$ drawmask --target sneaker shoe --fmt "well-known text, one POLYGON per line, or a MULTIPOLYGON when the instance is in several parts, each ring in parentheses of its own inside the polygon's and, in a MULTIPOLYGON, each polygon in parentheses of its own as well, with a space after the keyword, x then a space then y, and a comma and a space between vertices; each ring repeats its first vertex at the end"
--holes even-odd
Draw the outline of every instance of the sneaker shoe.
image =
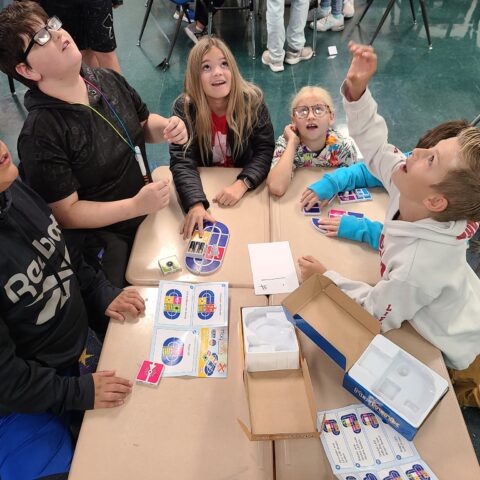
MULTIPOLYGON (((327 16, 331 13, 331 7, 328 7, 324 8, 319 8, 317 11, 317 19, 323 18, 327 16)), ((312 22, 314 19, 314 15, 315 9, 312 9, 308 11, 307 22, 312 22)))
POLYGON ((344 0, 343 7, 343 14, 345 18, 351 18, 353 17, 355 12, 354 9, 354 0, 344 0))
MULTIPOLYGON (((316 23, 316 30, 324 32, 329 30, 336 31, 340 31, 344 29, 344 19, 343 14, 337 18, 330 14, 326 17, 319 20, 316 23)), ((309 26, 312 30, 315 29, 315 25, 312 21, 309 26)))
POLYGON ((285 58, 285 63, 292 65, 299 63, 300 61, 309 60, 313 57, 313 49, 307 45, 298 51, 287 50, 285 58))
POLYGON ((277 62, 273 62, 270 57, 269 51, 267 50, 265 51, 264 51, 261 58, 262 62, 264 65, 268 65, 273 72, 279 72, 284 70, 284 66, 282 61, 277 62))
MULTIPOLYGON (((190 9, 188 9, 186 13, 184 15, 182 19, 182 21, 189 23, 189 19, 191 23, 192 22, 194 21, 194 11, 190 9)), ((173 17, 177 21, 180 15, 180 11, 179 10, 175 10, 173 17)))
POLYGON ((186 26, 184 30, 187 35, 194 43, 198 43, 199 40, 204 36, 208 34, 207 26, 206 28, 205 26, 203 30, 197 30, 195 22, 193 22, 186 26))

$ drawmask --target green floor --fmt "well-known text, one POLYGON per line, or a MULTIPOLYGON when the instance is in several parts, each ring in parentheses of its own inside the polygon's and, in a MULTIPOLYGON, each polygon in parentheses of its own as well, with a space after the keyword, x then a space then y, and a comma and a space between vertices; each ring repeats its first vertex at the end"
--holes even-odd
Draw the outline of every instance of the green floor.
MULTIPOLYGON (((462 118, 473 120, 480 112, 480 30, 480 0, 426 0, 434 49, 428 50, 420 9, 417 9, 417 25, 413 24, 408 0, 398 0, 375 42, 379 63, 378 73, 371 83, 371 88, 390 129, 392 141, 405 150, 411 149, 424 131, 447 119, 462 118)), ((348 41, 369 42, 388 0, 376 0, 359 27, 355 25, 366 2, 357 0, 355 18, 346 21, 346 29, 342 32, 317 33, 317 56, 310 61, 286 67, 283 73, 273 73, 261 63, 260 56, 266 45, 265 21, 256 17, 257 26, 256 33, 257 58, 252 60, 248 52, 248 29, 238 13, 224 12, 217 15, 214 22, 217 33, 229 43, 237 59, 244 77, 258 84, 264 90, 277 136, 281 133, 289 118, 288 107, 291 96, 301 87, 308 84, 319 84, 330 90, 337 105, 337 125, 346 121, 340 105, 339 87, 349 65, 348 41), (334 58, 328 58, 327 46, 335 45, 340 53, 334 58)), ((166 55, 176 25, 172 17, 174 6, 168 0, 156 0, 140 48, 136 44, 145 10, 144 0, 126 1, 124 6, 116 10, 114 15, 119 58, 126 78, 138 91, 151 110, 168 116, 172 102, 181 91, 186 58, 192 42, 181 31, 168 71, 162 72, 155 67, 166 55)), ((18 100, 10 96, 6 77, 0 76, 0 135, 16 156, 16 140, 24 118, 23 101, 24 87, 17 83, 18 100)), ((468 410, 465 414, 477 452, 480 452, 480 416, 477 410, 468 410)), ((148 149, 151 166, 168 164, 168 151, 165 146, 153 146, 148 149)), ((306 29, 307 45, 312 43, 312 30, 306 29)))

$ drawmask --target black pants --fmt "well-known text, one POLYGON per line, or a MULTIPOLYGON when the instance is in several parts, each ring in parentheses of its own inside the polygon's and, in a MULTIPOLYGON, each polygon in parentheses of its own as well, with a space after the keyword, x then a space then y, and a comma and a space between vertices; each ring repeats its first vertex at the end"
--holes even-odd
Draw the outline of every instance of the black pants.
MULTIPOLYGON (((195 20, 206 26, 208 23, 208 9, 206 5, 203 0, 197 0, 195 7, 195 20)), ((213 0, 214 7, 221 7, 225 0, 213 0)), ((215 14, 216 10, 212 13, 215 14)))

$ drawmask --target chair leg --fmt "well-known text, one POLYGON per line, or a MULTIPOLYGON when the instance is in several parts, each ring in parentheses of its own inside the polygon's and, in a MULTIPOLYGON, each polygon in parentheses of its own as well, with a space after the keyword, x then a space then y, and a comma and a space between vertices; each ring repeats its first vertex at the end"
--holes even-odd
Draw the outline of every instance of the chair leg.
POLYGON ((419 0, 420 5, 424 24, 426 32, 428 44, 430 50, 433 48, 430 35, 428 19, 426 8, 424 1, 425 0, 419 0))
POLYGON ((255 32, 256 34, 255 25, 255 9, 253 0, 250 0, 249 9, 249 17, 251 28, 252 51, 252 58, 254 61, 256 57, 256 53, 255 32))
POLYGON ((312 37, 312 44, 313 56, 316 56, 316 50, 317 32, 316 28, 317 16, 317 10, 320 2, 317 2, 317 4, 314 8, 314 10, 313 25, 314 25, 312 37))
POLYGON ((8 76, 8 79, 10 91, 12 95, 16 95, 15 86, 12 77, 8 76))
POLYGON ((360 24, 360 23, 369 9, 371 5, 373 2, 373 0, 368 0, 367 6, 365 8, 361 16, 356 25, 359 26, 360 24))
POLYGON ((479 115, 471 122, 471 126, 476 126, 480 121, 480 115, 479 115))
POLYGON ((390 0, 388 5, 374 34, 369 44, 369 45, 373 45, 373 43, 375 39, 382 27, 388 15, 394 6, 395 0, 390 0))
POLYGON ((166 71, 170 66, 169 62, 175 45, 177 40, 180 29, 182 23, 183 17, 185 14, 185 10, 182 8, 176 23, 176 27, 174 37, 172 42, 171 43, 169 51, 167 56, 157 67, 164 71, 166 71))
POLYGON ((415 11, 413 3, 413 0, 409 0, 411 10, 412 14, 413 22, 414 26, 416 23, 416 18, 415 11))
POLYGON ((213 10, 214 6, 213 5, 213 0, 208 0, 208 23, 207 28, 208 36, 210 37, 212 36, 213 22, 213 10))
POLYGON ((151 9, 153 4, 153 0, 147 0, 146 7, 147 9, 145 13, 140 33, 139 38, 137 43, 137 47, 141 45, 141 41, 146 25, 151 9))

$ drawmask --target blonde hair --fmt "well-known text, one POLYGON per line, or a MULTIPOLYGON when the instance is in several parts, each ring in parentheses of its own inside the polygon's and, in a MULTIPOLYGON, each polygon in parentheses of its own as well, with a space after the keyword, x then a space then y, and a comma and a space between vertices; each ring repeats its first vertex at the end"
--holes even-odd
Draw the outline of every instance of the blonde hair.
POLYGON ((207 160, 212 149, 212 128, 211 113, 206 96, 202 88, 200 76, 203 58, 208 51, 215 47, 221 51, 225 58, 231 73, 231 88, 228 98, 226 117, 228 126, 234 137, 234 148, 232 154, 235 158, 242 150, 244 139, 248 138, 257 119, 258 112, 263 100, 262 91, 255 85, 245 80, 241 75, 234 57, 227 45, 222 41, 216 38, 207 37, 200 40, 191 50, 188 59, 184 82, 184 112, 186 117, 189 134, 189 141, 186 146, 187 150, 194 138, 198 141, 203 166, 207 164, 207 160), (190 106, 193 106, 195 111, 193 118, 190 106))
POLYGON ((320 98, 330 109, 331 113, 335 113, 335 109, 332 98, 328 91, 321 87, 317 86, 305 86, 299 90, 297 94, 293 97, 290 110, 292 111, 299 103, 302 97, 309 95, 310 96, 314 96, 320 98))
POLYGON ((474 127, 470 127, 462 130, 457 137, 460 149, 456 166, 447 173, 442 181, 437 184, 432 186, 435 190, 445 196, 448 202, 448 206, 444 211, 436 213, 431 217, 438 221, 446 221, 465 220, 480 221, 480 129, 474 127))

